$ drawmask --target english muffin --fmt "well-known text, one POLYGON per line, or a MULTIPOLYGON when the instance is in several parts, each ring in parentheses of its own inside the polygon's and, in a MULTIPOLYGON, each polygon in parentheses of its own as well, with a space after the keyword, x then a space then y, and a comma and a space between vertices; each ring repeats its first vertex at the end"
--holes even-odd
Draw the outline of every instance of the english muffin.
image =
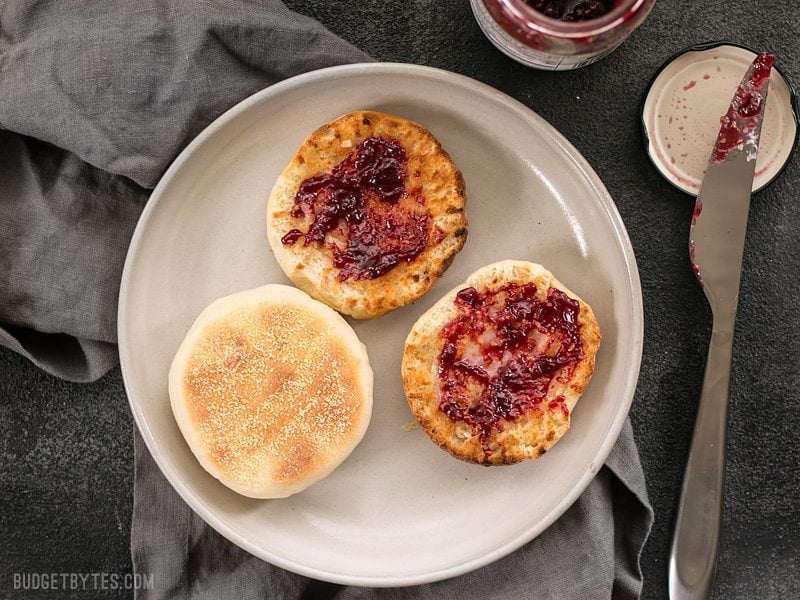
POLYGON ((376 317, 419 298, 437 281, 466 241, 467 230, 465 187, 463 177, 441 145, 424 127, 403 118, 378 112, 360 111, 344 115, 320 127, 303 142, 279 177, 269 197, 267 211, 268 239, 279 265, 296 286, 342 313, 361 319, 376 317))
POLYGON ((418 319, 407 338, 402 361, 402 377, 409 408, 433 442, 459 459, 486 465, 511 464, 541 456, 569 429, 571 412, 590 379, 601 335, 593 310, 538 263, 508 260, 485 266, 469 276, 465 283, 450 291, 418 319))
POLYGON ((184 438, 202 466, 225 485, 243 495, 256 498, 279 498, 297 493, 330 474, 350 454, 363 437, 371 417, 373 376, 365 347, 341 315, 291 286, 268 285, 216 300, 198 316, 176 354, 169 373, 169 392, 172 409, 184 438))

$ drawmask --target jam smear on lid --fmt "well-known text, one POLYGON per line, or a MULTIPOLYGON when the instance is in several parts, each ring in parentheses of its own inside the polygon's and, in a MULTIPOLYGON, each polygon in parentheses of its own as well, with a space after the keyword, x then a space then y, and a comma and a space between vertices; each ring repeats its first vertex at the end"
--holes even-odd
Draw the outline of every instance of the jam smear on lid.
MULTIPOLYGON (((370 137, 365 139, 342 161, 329 172, 306 179, 301 184, 295 197, 291 215, 296 218, 305 218, 308 228, 306 232, 296 229, 289 230, 281 239, 283 245, 292 245, 302 239, 305 245, 316 243, 329 248, 340 282, 349 279, 360 280, 377 278, 389 271, 402 261, 410 262, 427 247, 431 226, 429 213, 407 208, 402 201, 409 193, 405 188, 407 160, 406 152, 397 140, 379 137, 370 137)), ((424 204, 417 198, 417 206, 424 204)))
POLYGON ((567 417, 569 412, 562 395, 545 402, 553 378, 566 383, 573 368, 584 356, 578 319, 580 304, 556 288, 548 288, 546 298, 540 300, 535 283, 520 284, 510 283, 495 290, 482 293, 472 287, 459 290, 454 302, 459 308, 459 314, 440 331, 445 342, 438 358, 440 396, 439 409, 452 420, 466 422, 477 435, 486 455, 493 454, 487 443, 493 431, 503 431, 503 421, 512 421, 529 411, 560 411, 567 417))

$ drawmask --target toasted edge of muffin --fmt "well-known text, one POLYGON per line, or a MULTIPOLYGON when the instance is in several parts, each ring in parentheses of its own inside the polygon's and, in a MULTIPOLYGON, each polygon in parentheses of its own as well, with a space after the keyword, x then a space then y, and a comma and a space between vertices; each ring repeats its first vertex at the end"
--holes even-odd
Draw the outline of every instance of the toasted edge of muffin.
POLYGON ((542 266, 531 262, 507 260, 485 266, 471 274, 464 283, 451 290, 417 320, 406 339, 402 362, 402 379, 409 408, 432 441, 457 458, 474 463, 489 465, 504 465, 540 457, 568 431, 572 410, 588 384, 594 370, 595 358, 601 339, 599 325, 590 306, 567 288, 542 266), (573 368, 566 383, 553 378, 542 410, 529 410, 515 420, 503 420, 503 431, 492 430, 486 445, 492 453, 487 455, 477 433, 467 423, 451 419, 439 409, 440 391, 438 360, 445 343, 441 330, 461 313, 455 302, 457 293, 464 288, 473 287, 480 293, 497 289, 509 283, 523 284, 535 283, 542 298, 550 287, 556 288, 579 303, 580 335, 584 356, 573 368), (563 397, 568 412, 547 409, 547 403, 559 397, 563 397))
POLYGON ((361 319, 374 318, 412 302, 427 292, 444 273, 463 246, 467 235, 466 196, 464 180, 461 173, 433 135, 421 125, 400 117, 372 111, 356 111, 337 118, 317 129, 303 142, 279 177, 269 197, 267 209, 267 227, 269 243, 280 267, 297 287, 342 313, 361 319), (306 232, 305 219, 290 216, 297 192, 305 179, 329 172, 369 137, 393 138, 402 145, 408 158, 404 189, 419 194, 430 217, 428 246, 410 261, 402 260, 386 273, 371 279, 340 279, 329 249, 317 242, 286 245, 280 239, 293 228, 306 232))

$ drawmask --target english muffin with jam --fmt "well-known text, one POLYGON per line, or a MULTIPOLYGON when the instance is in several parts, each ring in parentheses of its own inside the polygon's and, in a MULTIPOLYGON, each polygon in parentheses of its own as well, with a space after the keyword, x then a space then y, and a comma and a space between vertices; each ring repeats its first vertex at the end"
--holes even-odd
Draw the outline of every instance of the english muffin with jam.
POLYGON ((507 260, 483 267, 469 276, 465 282, 444 296, 416 322, 406 340, 402 364, 402 378, 409 407, 423 429, 435 443, 459 459, 486 465, 511 464, 540 457, 568 431, 572 411, 594 372, 595 355, 601 339, 598 323, 590 306, 562 284, 543 266, 528 262, 507 260))
POLYGON ((467 227, 465 187, 463 177, 441 145, 424 127, 400 117, 372 111, 357 111, 342 116, 320 127, 305 140, 279 177, 268 200, 267 225, 269 242, 279 265, 294 284, 307 293, 343 313, 360 319, 376 317, 418 299, 438 280, 466 241, 467 227))
POLYGON ((373 376, 365 347, 341 315, 292 286, 268 285, 221 298, 204 309, 190 328, 173 361, 169 375, 169 393, 173 412, 184 438, 202 466, 225 485, 243 495, 258 498, 278 498, 295 494, 334 472, 362 439, 371 418, 373 376))

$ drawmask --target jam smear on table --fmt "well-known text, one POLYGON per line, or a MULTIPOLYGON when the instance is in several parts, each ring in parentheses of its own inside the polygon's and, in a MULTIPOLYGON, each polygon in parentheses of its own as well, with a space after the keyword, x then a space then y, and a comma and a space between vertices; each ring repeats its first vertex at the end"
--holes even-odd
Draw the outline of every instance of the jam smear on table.
MULTIPOLYGON (((365 139, 342 161, 329 172, 306 179, 301 184, 295 197, 291 215, 296 218, 304 218, 308 224, 307 232, 294 228, 281 237, 282 244, 291 245, 303 239, 305 245, 316 243, 326 246, 331 252, 334 266, 339 270, 337 278, 341 281, 349 279, 359 280, 376 278, 386 273, 402 261, 410 262, 427 247, 431 227, 429 213, 412 209, 400 201, 411 195, 405 188, 407 157, 406 152, 397 140, 378 137, 370 137, 365 139)), ((417 206, 424 205, 422 198, 416 198, 414 202, 417 206)))
POLYGON ((745 75, 742 83, 738 86, 733 99, 726 113, 722 118, 720 131, 714 149, 713 158, 716 163, 724 161, 730 151, 736 149, 743 149, 748 152, 748 160, 757 158, 757 141, 753 135, 763 116, 763 110, 766 98, 767 88, 774 58, 772 53, 763 53, 756 56, 745 75))
POLYGON ((605 15, 615 7, 617 0, 525 0, 528 5, 546 16, 563 21, 573 22, 589 20, 605 15))
POLYGON ((448 323, 440 332, 445 341, 438 359, 440 394, 439 410, 453 420, 467 423, 478 436, 486 456, 492 455, 487 441, 493 431, 503 431, 503 421, 512 421, 529 411, 559 410, 567 417, 569 413, 563 395, 544 403, 553 378, 566 384, 574 367, 584 356, 578 319, 581 305, 556 288, 548 288, 545 300, 539 298, 535 283, 519 284, 510 283, 495 290, 482 293, 471 287, 459 290, 454 302, 459 308, 459 315, 448 323))

